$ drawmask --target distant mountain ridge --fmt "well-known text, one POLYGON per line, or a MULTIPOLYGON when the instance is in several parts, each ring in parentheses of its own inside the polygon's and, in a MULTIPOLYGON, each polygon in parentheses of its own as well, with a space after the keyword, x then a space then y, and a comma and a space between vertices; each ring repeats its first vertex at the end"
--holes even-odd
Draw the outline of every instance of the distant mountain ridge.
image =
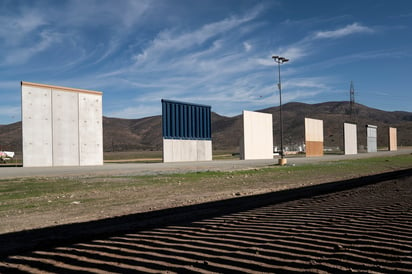
MULTIPOLYGON (((403 111, 388 112, 358 104, 354 105, 356 116, 352 119, 350 113, 349 102, 328 102, 316 104, 309 104, 293 102, 282 105, 284 132, 284 146, 298 145, 304 142, 304 117, 324 120, 324 130, 325 146, 343 149, 343 122, 356 122, 358 126, 358 145, 366 146, 366 124, 378 125, 378 147, 384 147, 388 145, 388 127, 397 127, 398 146, 412 146, 412 113, 403 111)), ((161 115, 138 119, 127 119, 103 117, 103 129, 104 151, 162 150, 162 142, 161 115)), ((212 129, 213 149, 238 151, 240 138, 242 133, 242 114, 232 117, 226 117, 212 112, 212 129)), ((0 149, 22 152, 21 121, 7 125, 0 125, 0 149)), ((280 141, 279 107, 272 107, 256 111, 273 114, 274 144, 279 145, 280 141)))

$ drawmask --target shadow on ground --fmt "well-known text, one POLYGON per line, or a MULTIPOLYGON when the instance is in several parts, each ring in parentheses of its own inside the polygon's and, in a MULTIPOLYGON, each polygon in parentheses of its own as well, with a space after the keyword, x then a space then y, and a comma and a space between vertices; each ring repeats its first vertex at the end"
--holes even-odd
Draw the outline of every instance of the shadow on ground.
POLYGON ((46 272, 69 273, 109 271, 107 272, 199 272, 203 271, 222 272, 319 272, 353 271, 408 272, 412 267, 412 229, 410 225, 412 221, 412 169, 393 172, 313 186, 258 195, 125 216, 84 223, 66 225, 0 235, 0 273, 19 272, 46 272))

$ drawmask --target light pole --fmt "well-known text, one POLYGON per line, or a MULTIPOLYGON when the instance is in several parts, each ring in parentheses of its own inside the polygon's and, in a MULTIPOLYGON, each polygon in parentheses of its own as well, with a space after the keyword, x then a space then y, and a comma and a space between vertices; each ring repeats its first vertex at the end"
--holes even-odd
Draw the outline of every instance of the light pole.
POLYGON ((286 164, 286 159, 284 159, 284 155, 283 138, 283 128, 282 109, 282 99, 281 84, 280 69, 280 65, 285 63, 289 61, 287 58, 279 56, 271 56, 278 65, 278 84, 280 103, 279 107, 280 125, 280 137, 281 145, 280 143, 281 148, 280 153, 281 159, 279 159, 279 164, 282 165, 286 164))

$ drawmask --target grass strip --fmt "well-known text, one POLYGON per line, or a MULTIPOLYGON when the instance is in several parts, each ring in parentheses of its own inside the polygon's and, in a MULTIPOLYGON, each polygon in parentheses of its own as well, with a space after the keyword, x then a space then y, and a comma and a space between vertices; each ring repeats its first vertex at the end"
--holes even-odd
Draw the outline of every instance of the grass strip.
POLYGON ((306 164, 294 166, 272 166, 264 168, 224 172, 213 171, 178 174, 170 174, 151 176, 71 177, 41 178, 37 177, 6 180, 0 180, 0 233, 44 226, 103 218, 170 207, 180 206, 208 201, 224 199, 236 196, 250 195, 273 191, 358 177, 412 167, 412 155, 400 155, 399 156, 368 158, 364 159, 331 161, 314 164, 306 164))

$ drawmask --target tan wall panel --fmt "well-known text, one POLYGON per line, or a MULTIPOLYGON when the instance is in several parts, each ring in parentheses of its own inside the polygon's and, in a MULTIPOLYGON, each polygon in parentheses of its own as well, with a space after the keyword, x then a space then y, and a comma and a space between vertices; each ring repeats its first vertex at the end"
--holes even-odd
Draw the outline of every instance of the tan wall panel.
POLYGON ((323 140, 324 142, 323 133, 323 120, 313 119, 309 118, 305 118, 305 137, 306 153, 306 157, 321 156, 323 156, 323 140))
POLYGON ((396 151, 397 149, 397 128, 394 128, 390 127, 389 130, 389 150, 392 151, 396 151))
POLYGON ((324 148, 323 142, 313 141, 306 141, 306 157, 312 157, 319 156, 323 156, 323 146, 324 148))

